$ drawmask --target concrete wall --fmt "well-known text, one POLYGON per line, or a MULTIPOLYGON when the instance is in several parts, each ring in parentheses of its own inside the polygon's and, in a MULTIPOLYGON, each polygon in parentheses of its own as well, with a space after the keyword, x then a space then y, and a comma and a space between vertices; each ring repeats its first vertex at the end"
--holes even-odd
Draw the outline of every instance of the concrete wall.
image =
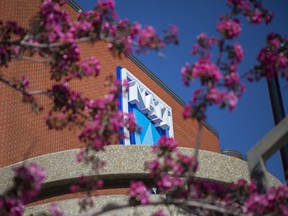
MULTIPOLYGON (((149 176, 144 167, 145 161, 149 161, 155 158, 155 154, 151 152, 151 147, 147 146, 124 146, 110 146, 103 152, 99 153, 98 157, 108 162, 107 165, 99 174, 99 178, 104 180, 104 185, 105 189, 96 191, 93 195, 98 194, 96 200, 100 200, 104 199, 106 204, 109 200, 113 201, 115 194, 127 194, 127 186, 132 179, 138 179, 149 182, 149 176)), ((89 168, 75 162, 75 156, 79 151, 74 149, 45 155, 30 159, 25 162, 36 162, 45 168, 47 172, 47 178, 45 182, 44 189, 38 201, 32 204, 30 211, 44 210, 43 205, 53 202, 60 202, 61 206, 69 212, 71 211, 70 204, 75 206, 71 209, 77 210, 77 198, 83 197, 82 193, 70 194, 67 189, 69 184, 75 182, 80 175, 91 175, 89 168)), ((196 175, 201 178, 227 183, 236 181, 240 178, 245 179, 249 181, 249 176, 247 164, 245 161, 232 157, 221 154, 203 150, 199 150, 199 170, 196 175)), ((20 164, 14 164, 0 169, 1 182, 0 183, 0 194, 10 186, 13 173, 12 168, 20 164)), ((270 185, 281 185, 280 181, 268 173, 270 185)), ((180 151, 189 155, 194 154, 194 149, 186 148, 180 148, 180 151)), ((119 199, 128 199, 124 196, 115 196, 119 199)))

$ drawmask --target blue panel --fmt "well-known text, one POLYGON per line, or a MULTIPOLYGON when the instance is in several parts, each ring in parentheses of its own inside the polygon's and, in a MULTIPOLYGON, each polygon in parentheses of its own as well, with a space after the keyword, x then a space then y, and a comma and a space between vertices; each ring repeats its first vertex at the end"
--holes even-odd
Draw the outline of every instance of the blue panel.
POLYGON ((148 124, 146 132, 144 138, 141 143, 142 144, 151 144, 149 145, 153 144, 153 140, 152 133, 151 124, 148 124))
POLYGON ((158 143, 158 139, 159 140, 161 136, 158 132, 154 126, 154 124, 152 128, 153 143, 154 144, 158 143))
MULTIPOLYGON (((116 69, 116 74, 117 80, 120 80, 121 82, 122 78, 121 74, 122 76, 121 72, 122 68, 121 66, 117 66, 116 69)), ((119 111, 123 111, 122 104, 122 95, 121 93, 118 97, 119 104, 118 109, 119 111)))
MULTIPOLYGON (((120 66, 116 67, 116 74, 117 80, 122 80, 121 72, 122 68, 123 67, 120 66)), ((123 111, 122 102, 123 102, 122 99, 122 95, 121 93, 118 97, 119 105, 118 104, 118 109, 119 111, 123 111)), ((119 141, 121 143, 119 144, 124 144, 124 140, 123 139, 119 141)), ((122 128, 120 132, 124 133, 123 132, 123 129, 122 128)))
MULTIPOLYGON (((136 108, 134 107, 132 107, 132 111, 133 111, 136 122, 138 126, 142 127, 140 134, 134 134, 135 140, 135 144, 153 145, 157 143, 159 139, 162 134, 161 134, 159 129, 156 129, 152 122, 143 114, 136 108)), ((162 130, 161 132, 164 130, 160 129, 162 130)))

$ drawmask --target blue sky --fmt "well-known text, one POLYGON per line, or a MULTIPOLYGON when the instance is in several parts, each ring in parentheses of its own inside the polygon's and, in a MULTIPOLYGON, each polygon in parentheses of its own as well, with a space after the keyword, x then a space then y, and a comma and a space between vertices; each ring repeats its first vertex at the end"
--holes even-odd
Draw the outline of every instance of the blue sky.
MULTIPOLYGON (((192 91, 197 87, 197 83, 188 88, 183 86, 180 80, 180 69, 187 62, 193 63, 196 60, 189 55, 192 46, 198 34, 205 32, 209 35, 213 35, 218 36, 215 30, 218 18, 228 10, 225 1, 205 0, 116 0, 116 10, 120 18, 127 18, 131 21, 137 21, 144 25, 151 25, 155 27, 160 34, 169 24, 174 24, 179 27, 180 35, 180 44, 177 46, 170 46, 162 51, 167 55, 167 59, 159 58, 156 53, 151 52, 147 55, 135 55, 141 61, 178 95, 185 101, 189 101, 192 91)), ((247 151, 263 137, 268 132, 274 127, 274 124, 266 81, 263 80, 257 83, 250 83, 245 81, 247 89, 238 106, 235 111, 231 113, 227 110, 220 110, 217 108, 209 108, 207 121, 219 132, 220 144, 221 149, 234 149, 239 151, 246 156, 247 151)), ((274 22, 270 25, 250 26, 243 18, 242 23, 242 32, 238 40, 243 46, 245 53, 245 57, 239 71, 243 73, 252 67, 256 62, 256 57, 259 49, 265 45, 266 33, 273 31, 279 33, 283 36, 288 36, 288 30, 287 26, 288 16, 288 0, 269 1, 267 0, 263 4, 275 14, 274 22)), ((284 182, 281 159, 278 153, 268 161, 268 170, 279 178, 284 182)), ((282 81, 281 86, 282 96, 286 113, 288 113, 288 84, 282 81)), ((88 10, 94 7, 96 0, 75 0, 83 9, 88 10)))

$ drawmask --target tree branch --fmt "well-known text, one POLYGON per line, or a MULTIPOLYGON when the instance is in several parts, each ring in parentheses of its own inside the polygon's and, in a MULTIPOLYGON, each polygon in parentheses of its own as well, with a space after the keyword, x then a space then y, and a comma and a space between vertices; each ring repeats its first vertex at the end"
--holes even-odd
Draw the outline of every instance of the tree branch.
POLYGON ((216 65, 220 66, 218 65, 220 65, 222 56, 223 50, 225 39, 221 39, 219 42, 219 46, 218 44, 219 49, 219 53, 217 58, 216 65))
MULTIPOLYGON (((20 43, 21 46, 25 46, 39 48, 53 48, 62 46, 68 43, 65 42, 61 42, 49 43, 51 44, 46 43, 38 44, 30 43, 24 40, 23 39, 20 43)), ((93 39, 92 37, 82 37, 84 38, 77 39, 76 38, 75 43, 80 43, 89 41, 93 39)))
POLYGON ((48 66, 49 62, 50 61, 41 60, 37 60, 37 59, 24 56, 11 56, 13 59, 21 61, 21 60, 25 61, 34 62, 36 63, 47 64, 48 66))
POLYGON ((21 92, 25 94, 32 95, 52 95, 53 93, 49 91, 33 91, 29 92, 25 90, 15 83, 4 78, 2 77, 4 76, 0 76, 0 82, 1 82, 14 89, 17 91, 21 92))
MULTIPOLYGON (((187 201, 182 199, 173 199, 169 200, 163 199, 164 198, 157 196, 159 197, 153 196, 155 197, 150 197, 150 203, 146 206, 167 205, 175 205, 180 208, 182 208, 186 211, 193 213, 193 209, 187 209, 187 207, 204 209, 215 212, 221 213, 225 215, 244 216, 243 214, 235 212, 235 211, 225 209, 225 207, 218 206, 214 204, 206 203, 196 200, 191 200, 187 201)), ((115 210, 119 210, 125 208, 132 207, 128 199, 125 201, 121 201, 108 204, 102 208, 97 209, 95 208, 87 212, 82 213, 78 216, 96 216, 100 215, 104 213, 110 212, 115 210)))

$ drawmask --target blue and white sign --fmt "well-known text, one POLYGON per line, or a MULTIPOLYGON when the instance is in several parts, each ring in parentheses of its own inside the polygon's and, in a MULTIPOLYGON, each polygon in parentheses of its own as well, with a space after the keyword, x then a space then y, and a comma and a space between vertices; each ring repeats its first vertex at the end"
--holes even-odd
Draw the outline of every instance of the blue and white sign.
POLYGON ((128 131, 124 131, 127 137, 126 139, 122 141, 122 144, 127 145, 135 144, 152 145, 156 144, 159 138, 164 135, 164 136, 173 137, 174 135, 173 131, 172 110, 171 108, 146 86, 126 69, 121 67, 117 67, 117 78, 121 80, 122 82, 127 81, 129 84, 129 91, 122 93, 120 100, 120 109, 125 113, 133 112, 136 121, 138 126, 142 127, 141 133, 134 133, 130 135, 128 131))

